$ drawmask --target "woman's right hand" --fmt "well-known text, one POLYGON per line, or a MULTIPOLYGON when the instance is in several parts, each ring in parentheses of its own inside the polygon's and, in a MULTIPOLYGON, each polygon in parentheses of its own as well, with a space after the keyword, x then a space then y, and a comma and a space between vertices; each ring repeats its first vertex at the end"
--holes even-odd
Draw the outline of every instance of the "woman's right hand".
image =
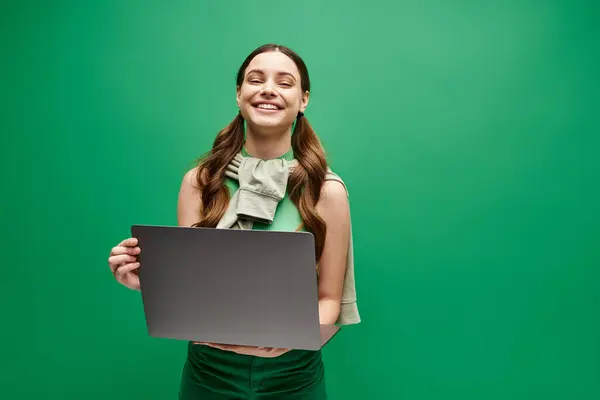
POLYGON ((140 254, 141 250, 137 245, 139 241, 135 238, 129 238, 124 240, 112 249, 108 260, 109 266, 117 281, 127 287, 134 290, 140 290, 140 283, 138 269, 140 265, 137 256, 140 254))

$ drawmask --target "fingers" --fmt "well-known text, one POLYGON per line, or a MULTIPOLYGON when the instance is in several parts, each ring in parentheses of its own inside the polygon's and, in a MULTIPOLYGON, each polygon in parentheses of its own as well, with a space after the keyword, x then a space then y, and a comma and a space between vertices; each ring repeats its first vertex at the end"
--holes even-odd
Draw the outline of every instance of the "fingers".
POLYGON ((193 344, 199 345, 203 345, 218 349, 225 351, 229 351, 244 355, 250 355, 267 358, 271 358, 278 357, 290 351, 291 349, 284 348, 262 347, 247 346, 237 345, 229 345, 213 343, 203 342, 193 342, 193 344))
POLYGON ((137 263, 137 257, 126 254, 121 254, 123 255, 112 256, 108 258, 109 267, 112 273, 115 274, 117 269, 123 267, 132 263, 137 263))
POLYGON ((118 255, 109 257, 108 262, 111 267, 111 269, 115 269, 119 266, 123 264, 135 262, 137 261, 137 257, 136 257, 132 255, 124 254, 120 254, 122 255, 118 255))
POLYGON ((138 247, 129 247, 117 246, 112 248, 110 254, 111 256, 125 254, 134 255, 138 255, 141 251, 142 250, 138 247))
POLYGON ((123 254, 138 255, 141 251, 140 246, 137 246, 138 242, 137 238, 128 238, 119 243, 118 245, 112 248, 110 252, 110 256, 118 255, 123 254))
POLYGON ((292 349, 280 348, 271 348, 271 349, 267 351, 267 353, 266 357, 272 357, 270 358, 278 357, 290 351, 292 349))
POLYGON ((122 241, 116 246, 111 249, 108 260, 109 265, 112 272, 115 273, 118 267, 124 264, 133 263, 137 261, 137 256, 141 253, 141 249, 137 246, 138 242, 137 238, 129 238, 122 241))
POLYGON ((267 347, 263 347, 265 348, 259 348, 249 349, 247 354, 255 355, 255 356, 267 358, 271 358, 278 357, 285 353, 289 351, 289 349, 279 348, 267 347))
POLYGON ((198 342, 194 341, 193 344, 200 345, 204 345, 214 347, 218 346, 218 345, 214 343, 204 342, 198 342))
POLYGON ((118 246, 121 247, 132 247, 137 245, 138 243, 138 242, 137 238, 134 238, 130 237, 122 241, 118 246))
POLYGON ((139 262, 132 262, 134 263, 129 263, 119 267, 114 271, 115 277, 118 280, 122 280, 125 275, 130 272, 138 268, 139 268, 140 264, 139 262))
POLYGON ((227 351, 236 351, 236 352, 240 351, 244 349, 250 349, 252 348, 248 346, 234 345, 230 345, 217 343, 201 342, 192 342, 195 344, 199 345, 203 345, 227 351))
POLYGON ((213 343, 201 342, 192 342, 195 344, 199 345, 203 345, 214 348, 224 351, 228 351, 235 352, 235 349, 237 346, 213 343))

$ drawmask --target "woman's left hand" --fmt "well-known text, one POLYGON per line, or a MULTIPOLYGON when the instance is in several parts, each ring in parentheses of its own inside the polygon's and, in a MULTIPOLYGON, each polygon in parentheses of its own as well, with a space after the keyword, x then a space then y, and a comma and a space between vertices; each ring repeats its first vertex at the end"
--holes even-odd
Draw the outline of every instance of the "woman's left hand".
POLYGON ((244 355, 249 355, 267 358, 271 358, 278 357, 286 353, 292 349, 261 347, 222 344, 201 342, 192 342, 195 344, 200 345, 204 345, 219 349, 226 351, 229 351, 244 355))

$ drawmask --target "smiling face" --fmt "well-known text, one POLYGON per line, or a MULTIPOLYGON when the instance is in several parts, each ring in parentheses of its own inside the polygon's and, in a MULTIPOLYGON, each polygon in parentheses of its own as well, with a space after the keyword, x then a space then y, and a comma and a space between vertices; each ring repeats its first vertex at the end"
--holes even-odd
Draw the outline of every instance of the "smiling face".
POLYGON ((250 62, 244 72, 243 79, 237 90, 237 102, 241 113, 253 133, 261 133, 265 134, 276 131, 285 131, 290 129, 299 112, 304 112, 308 103, 309 96, 308 91, 303 90, 300 74, 294 61, 286 55, 278 51, 268 51, 256 55, 250 62))

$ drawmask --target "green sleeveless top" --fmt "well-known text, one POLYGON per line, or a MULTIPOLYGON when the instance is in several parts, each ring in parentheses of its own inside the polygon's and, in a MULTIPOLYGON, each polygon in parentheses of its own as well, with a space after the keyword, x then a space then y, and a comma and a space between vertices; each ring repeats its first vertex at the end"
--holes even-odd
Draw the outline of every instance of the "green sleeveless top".
MULTIPOLYGON (((279 203, 276 209, 272 224, 268 224, 256 222, 253 223, 253 229, 258 230, 291 231, 296 231, 303 221, 296 207, 290 199, 288 194, 286 193, 284 197, 279 203)), ((231 197, 238 190, 239 184, 236 180, 226 177, 225 182, 231 197)), ((288 152, 278 157, 278 159, 284 159, 290 161, 294 159, 293 149, 290 149, 288 152)), ((249 156, 245 148, 242 148, 241 154, 246 157, 249 156)))
MULTIPOLYGON (((348 251, 346 259, 346 270, 343 289, 340 314, 336 323, 342 325, 355 324, 361 321, 357 306, 357 300, 354 273, 354 258, 352 229, 350 225, 350 236, 348 240, 348 251)), ((302 224, 302 220, 299 211, 290 199, 286 192, 275 208, 272 223, 262 223, 255 221, 252 225, 252 229, 257 230, 284 231, 292 232, 297 231, 302 224)), ((224 182, 232 198, 239 188, 239 184, 237 180, 226 176, 224 182)), ((346 186, 341 178, 330 170, 328 170, 325 180, 336 181, 346 186)), ((289 149, 288 152, 276 158, 288 161, 294 161, 293 149, 289 149)), ((243 147, 240 154, 244 157, 251 157, 243 147)), ((319 274, 317 268, 317 280, 319 274)))

